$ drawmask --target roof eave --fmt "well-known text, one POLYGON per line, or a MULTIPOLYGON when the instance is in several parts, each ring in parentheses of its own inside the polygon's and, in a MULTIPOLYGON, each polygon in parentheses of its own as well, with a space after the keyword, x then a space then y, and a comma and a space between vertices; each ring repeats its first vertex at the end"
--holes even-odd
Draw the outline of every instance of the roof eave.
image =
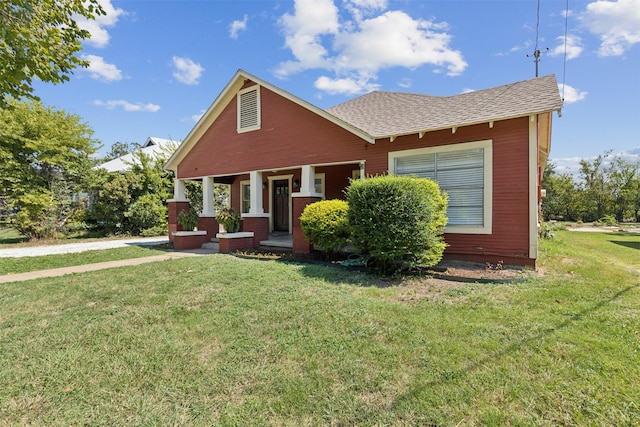
POLYGON ((399 137, 418 134, 426 134, 432 132, 443 130, 452 129, 488 123, 492 123, 524 117, 552 112, 556 111, 560 114, 562 107, 549 109, 506 117, 489 119, 485 119, 478 121, 468 122, 456 124, 452 124, 438 127, 418 129, 412 131, 397 133, 374 135, 372 137, 376 140, 389 139, 394 140, 399 137))

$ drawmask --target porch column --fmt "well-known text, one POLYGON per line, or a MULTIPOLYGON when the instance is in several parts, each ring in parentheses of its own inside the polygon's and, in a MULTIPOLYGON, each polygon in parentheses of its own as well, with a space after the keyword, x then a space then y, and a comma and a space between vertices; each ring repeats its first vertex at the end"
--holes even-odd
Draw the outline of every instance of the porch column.
POLYGON ((198 220, 198 230, 202 230, 206 231, 206 240, 213 239, 219 231, 219 225, 215 218, 216 214, 214 203, 214 177, 204 177, 202 183, 203 205, 202 212, 198 220))
POLYGON ((310 165, 306 165, 301 167, 301 180, 300 193, 309 194, 315 192, 315 167, 310 165))
POLYGON ((359 163, 360 173, 360 179, 365 179, 365 163, 364 161, 359 163))
POLYGON ((315 167, 311 165, 305 165, 301 167, 301 183, 299 192, 295 193, 292 193, 292 197, 317 197, 321 198, 323 194, 316 193, 315 188, 315 167))
POLYGON ((313 248, 309 241, 305 237, 301 226, 300 217, 302 213, 307 205, 321 200, 321 194, 313 193, 315 196, 311 195, 312 193, 304 194, 298 193, 292 193, 293 211, 293 253, 310 253, 313 248))
POLYGON ((178 178, 174 178, 174 196, 172 200, 175 201, 187 201, 185 194, 185 185, 183 180, 178 178))
POLYGON ((203 199, 203 203, 202 216, 215 216, 216 212, 214 206, 214 177, 204 177, 202 185, 203 199))
POLYGON ((180 212, 189 210, 190 204, 185 195, 185 185, 183 180, 176 177, 174 180, 174 198, 167 200, 168 212, 168 235, 170 241, 173 242, 174 238, 173 233, 182 230, 182 228, 178 222, 177 219, 180 212))
POLYGON ((250 208, 248 213, 242 214, 243 222, 243 232, 254 232, 253 247, 259 247, 261 241, 268 239, 269 229, 269 213, 264 213, 263 202, 262 173, 257 171, 252 171, 250 174, 250 208))
POLYGON ((250 207, 249 214, 255 215, 258 214, 264 214, 262 191, 262 173, 257 171, 250 171, 250 207))

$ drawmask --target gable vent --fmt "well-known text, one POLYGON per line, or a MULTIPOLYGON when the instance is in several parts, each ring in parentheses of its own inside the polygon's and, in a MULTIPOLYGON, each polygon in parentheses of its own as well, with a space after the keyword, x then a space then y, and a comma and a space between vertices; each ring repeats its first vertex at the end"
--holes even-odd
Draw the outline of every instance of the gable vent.
POLYGON ((238 93, 238 132, 242 132, 252 130, 259 129, 260 125, 260 100, 258 87, 253 87, 238 93))

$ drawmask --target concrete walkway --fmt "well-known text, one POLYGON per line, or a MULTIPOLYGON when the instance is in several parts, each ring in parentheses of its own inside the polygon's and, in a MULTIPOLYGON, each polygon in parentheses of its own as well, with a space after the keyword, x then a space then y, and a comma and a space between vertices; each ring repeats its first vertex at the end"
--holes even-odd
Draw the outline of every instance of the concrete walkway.
POLYGON ((154 246, 168 243, 168 238, 160 237, 150 237, 146 238, 108 239, 87 242, 69 243, 63 243, 54 245, 32 246, 27 246, 4 249, 0 249, 0 258, 8 257, 17 258, 22 257, 41 256, 58 254, 75 253, 93 250, 100 250, 130 246, 134 245, 147 246, 154 246))
MULTIPOLYGON (((173 251, 163 254, 144 257, 96 263, 20 273, 11 274, 0 276, 0 283, 5 283, 30 280, 49 277, 54 277, 124 266, 133 266, 145 263, 156 262, 195 256, 200 256, 219 252, 213 247, 208 249, 198 249, 182 251, 173 251)), ((147 245, 155 245, 167 243, 168 239, 156 238, 148 238, 146 239, 128 239, 79 243, 74 244, 16 248, 0 250, 0 257, 20 257, 49 255, 81 252, 91 250, 100 250, 127 246, 132 244, 147 245)))

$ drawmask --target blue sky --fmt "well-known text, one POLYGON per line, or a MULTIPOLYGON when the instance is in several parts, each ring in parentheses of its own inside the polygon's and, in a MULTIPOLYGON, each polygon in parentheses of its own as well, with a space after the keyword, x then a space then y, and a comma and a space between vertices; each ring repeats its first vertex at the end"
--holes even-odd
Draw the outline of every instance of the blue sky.
POLYGON ((36 84, 36 93, 47 104, 80 115, 94 130, 105 154, 113 142, 144 142, 148 136, 182 140, 239 68, 325 109, 372 90, 400 91, 436 95, 453 95, 535 77, 533 53, 537 46, 541 53, 539 75, 555 74, 565 98, 562 118, 554 117, 551 158, 561 170, 610 150, 640 159, 640 0, 596 1, 559 1, 535 0, 442 0, 438 1, 346 0, 203 0, 199 1, 157 0, 100 0, 107 14, 92 22, 80 22, 93 36, 83 43, 81 55, 91 63, 88 69, 76 70, 70 81, 61 85, 36 84))

